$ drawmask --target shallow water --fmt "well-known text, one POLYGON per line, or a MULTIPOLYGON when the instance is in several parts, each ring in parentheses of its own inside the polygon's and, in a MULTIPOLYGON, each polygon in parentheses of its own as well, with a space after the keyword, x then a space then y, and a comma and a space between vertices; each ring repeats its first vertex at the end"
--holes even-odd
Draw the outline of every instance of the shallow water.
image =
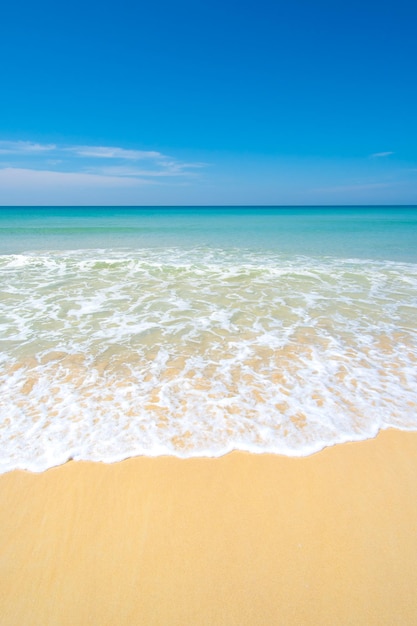
POLYGON ((416 210, 369 211, 325 209, 306 215, 308 209, 290 210, 209 210, 173 209, 132 211, 105 210, 33 210, 21 218, 14 210, 2 214, 0 244, 10 252, 0 255, 0 416, 1 472, 17 467, 39 471, 72 458, 113 461, 135 455, 217 456, 234 449, 302 456, 339 442, 373 437, 381 428, 417 429, 417 307, 416 210), (366 231, 374 247, 373 258, 366 255, 366 231), (343 240, 344 248, 335 255, 333 246, 343 240), (110 242, 113 246, 97 249, 93 244, 110 242), (290 235, 298 219, 297 238, 290 235))

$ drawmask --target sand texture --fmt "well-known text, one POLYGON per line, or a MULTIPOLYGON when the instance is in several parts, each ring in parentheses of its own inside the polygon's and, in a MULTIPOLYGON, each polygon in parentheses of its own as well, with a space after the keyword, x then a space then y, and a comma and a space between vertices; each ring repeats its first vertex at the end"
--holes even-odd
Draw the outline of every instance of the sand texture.
POLYGON ((217 459, 136 458, 112 465, 72 462, 41 474, 14 471, 0 477, 1 510, 0 529, 0 622, 2 626, 87 626, 155 625, 162 626, 353 625, 417 625, 417 433, 385 431, 374 440, 337 446, 307 458, 294 459, 269 455, 233 454, 217 459))

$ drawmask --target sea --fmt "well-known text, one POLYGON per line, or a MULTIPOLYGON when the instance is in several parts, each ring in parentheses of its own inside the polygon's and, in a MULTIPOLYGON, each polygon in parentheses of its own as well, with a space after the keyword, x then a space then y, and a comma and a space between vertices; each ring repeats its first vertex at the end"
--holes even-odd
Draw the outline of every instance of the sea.
POLYGON ((72 459, 111 462, 135 456, 217 457, 234 450, 295 456, 310 455, 327 446, 374 437, 382 429, 417 430, 417 207, 0 207, 0 472, 18 468, 39 472, 72 459))

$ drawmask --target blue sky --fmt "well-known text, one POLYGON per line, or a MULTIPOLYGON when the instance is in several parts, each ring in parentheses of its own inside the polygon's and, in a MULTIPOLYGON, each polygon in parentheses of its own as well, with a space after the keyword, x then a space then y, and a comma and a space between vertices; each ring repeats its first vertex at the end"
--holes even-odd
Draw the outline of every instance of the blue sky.
POLYGON ((0 204, 345 204, 380 203, 417 204, 417 36, 417 3, 411 0, 337 3, 333 1, 241 2, 226 0, 162 2, 123 1, 115 3, 93 1, 64 3, 20 0, 1 6, 0 24, 0 204))

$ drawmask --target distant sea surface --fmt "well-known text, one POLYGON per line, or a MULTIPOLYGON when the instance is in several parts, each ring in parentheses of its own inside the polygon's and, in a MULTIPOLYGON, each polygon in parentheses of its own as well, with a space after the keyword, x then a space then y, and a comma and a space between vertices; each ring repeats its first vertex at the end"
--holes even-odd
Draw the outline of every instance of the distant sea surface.
POLYGON ((0 472, 18 468, 40 471, 73 458, 113 462, 134 455, 218 456, 235 449, 297 456, 308 455, 328 445, 373 437, 383 427, 417 430, 417 207, 203 207, 61 207, 0 207, 0 472))

